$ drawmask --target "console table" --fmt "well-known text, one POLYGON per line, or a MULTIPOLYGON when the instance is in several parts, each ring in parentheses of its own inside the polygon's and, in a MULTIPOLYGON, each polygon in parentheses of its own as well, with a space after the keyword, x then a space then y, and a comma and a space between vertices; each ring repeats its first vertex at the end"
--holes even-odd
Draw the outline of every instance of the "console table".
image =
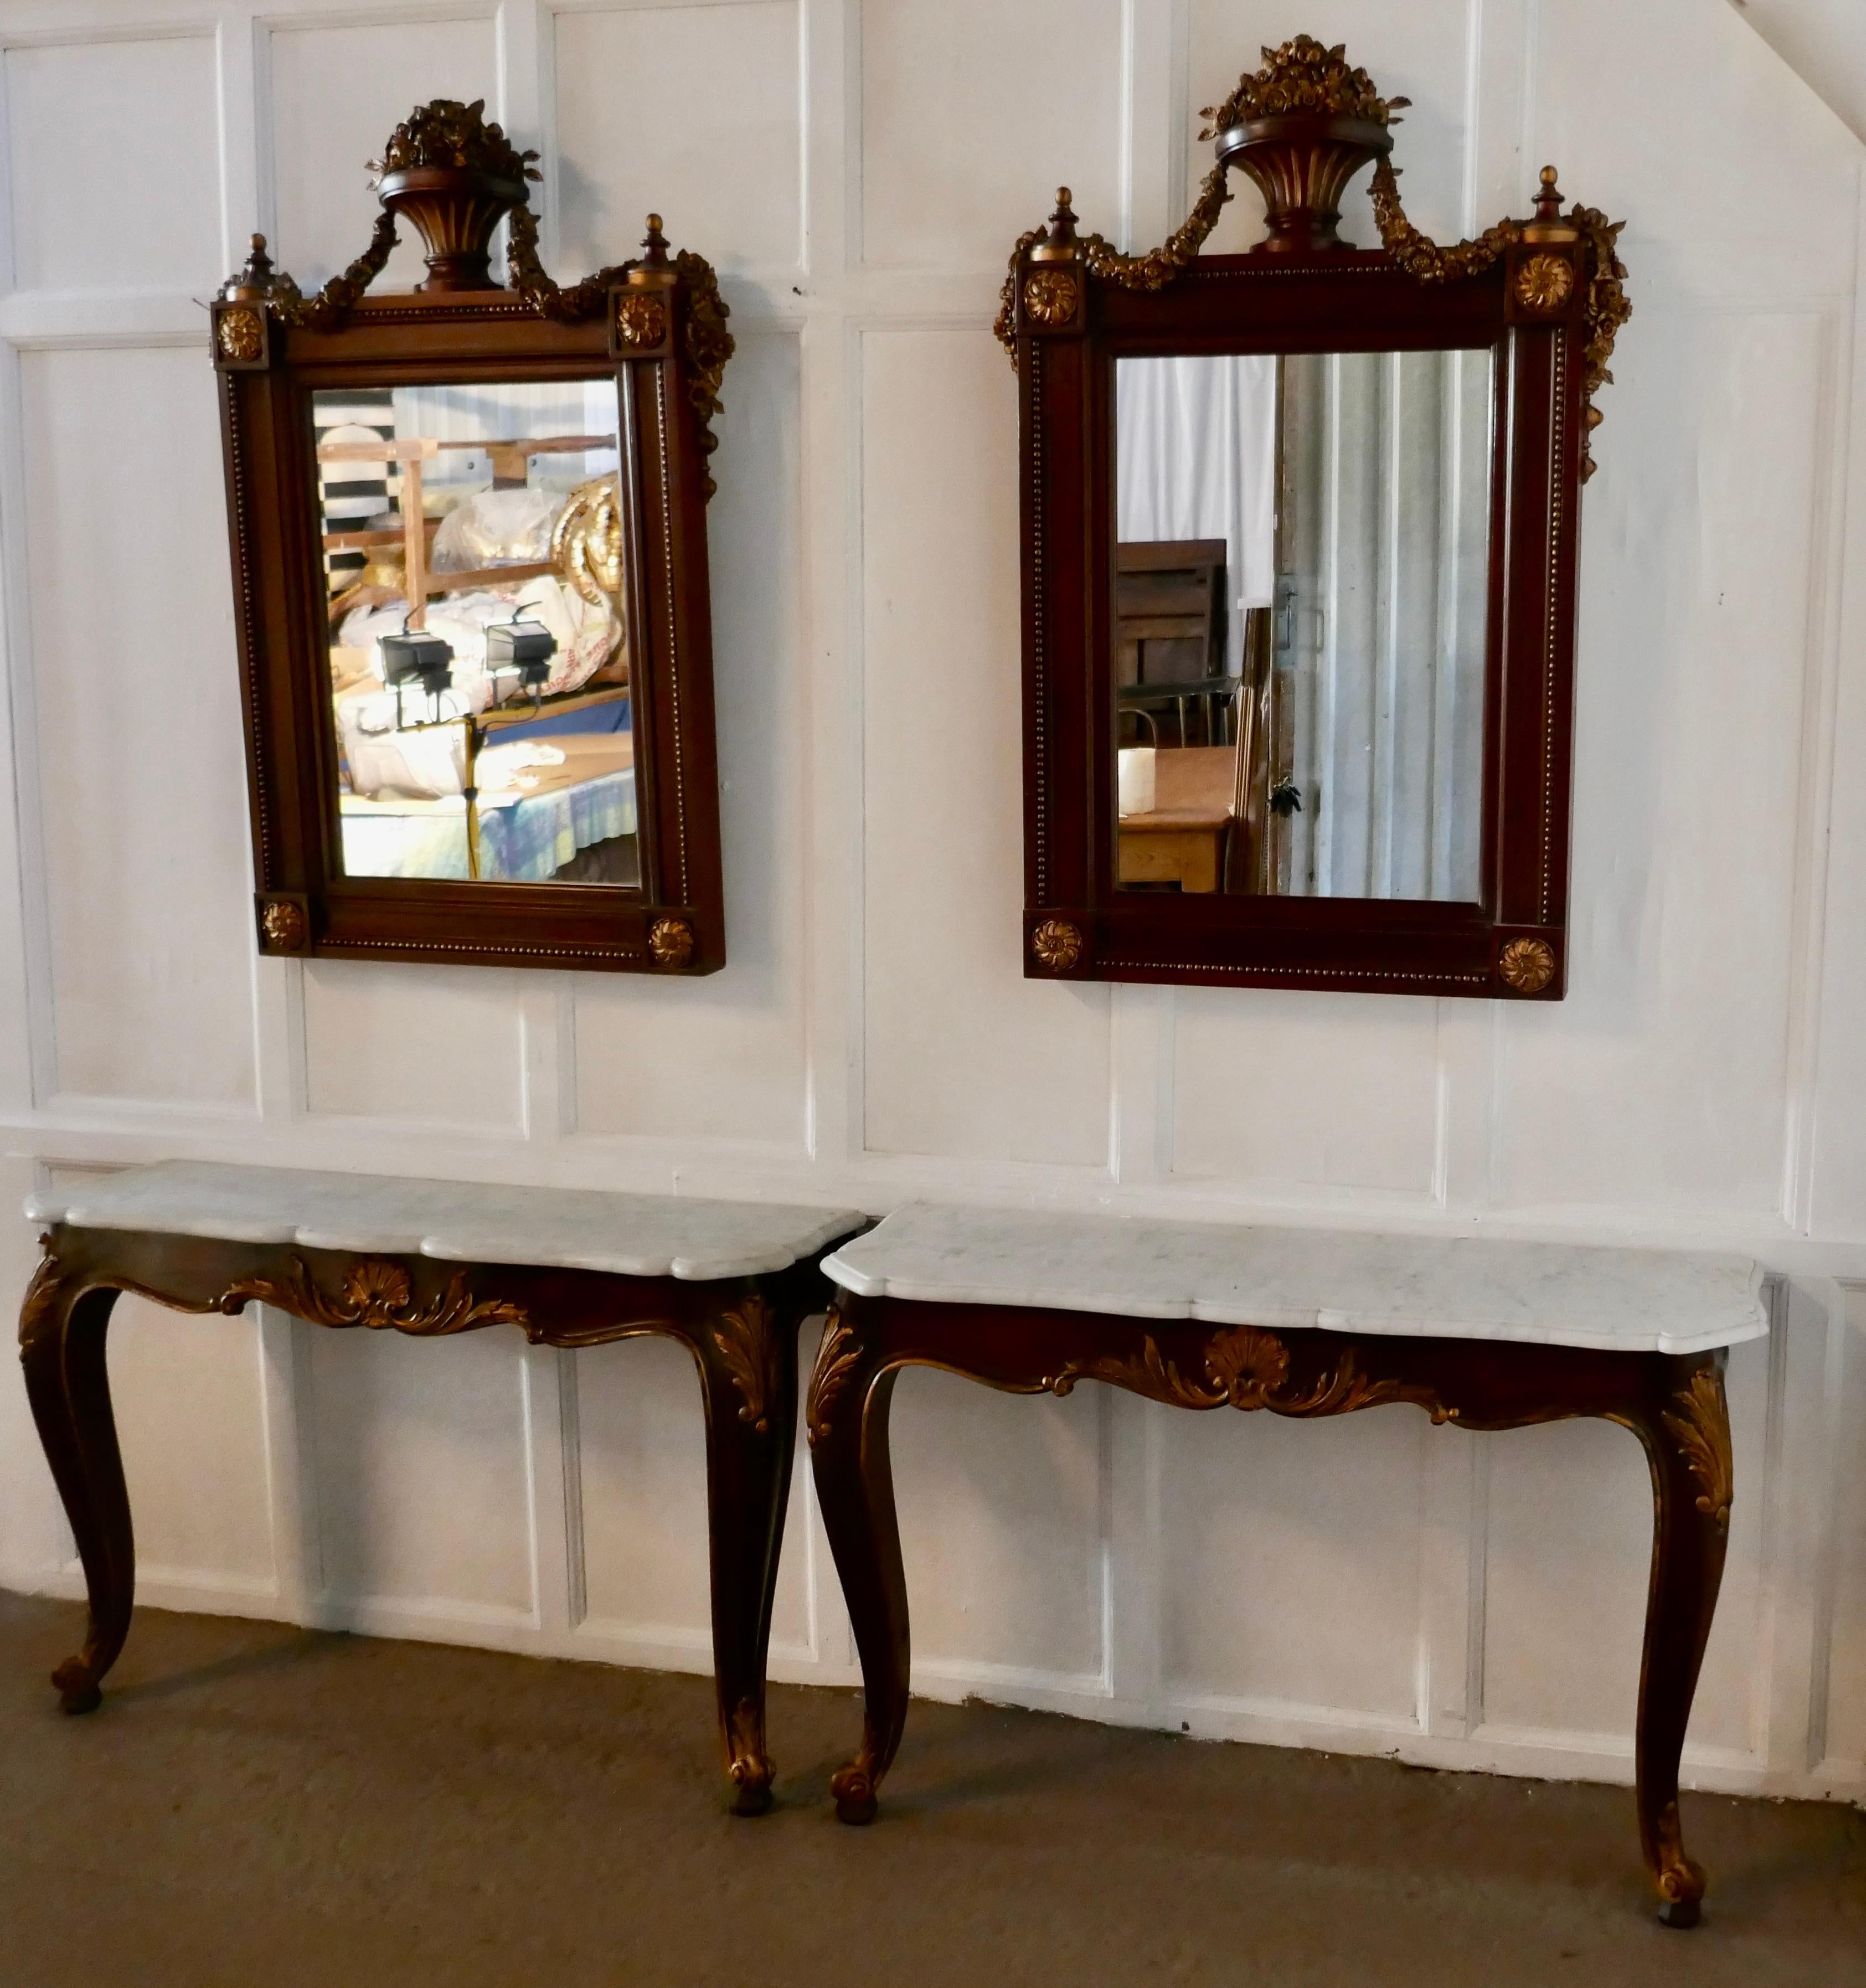
POLYGON ((1695 1925, 1705 1878, 1683 1849, 1678 1804, 1679 1758, 1725 1558, 1733 1469, 1722 1374, 1726 1347, 1767 1333, 1759 1268, 1746 1258, 1547 1244, 1376 1236, 912 1205, 824 1259, 823 1272, 840 1286, 810 1386, 806 1421, 820 1502, 855 1629, 866 1692, 860 1751, 832 1779, 840 1817, 866 1823, 904 1730, 909 1672, 909 1624, 887 1448, 889 1402, 899 1370, 914 1363, 941 1367, 1014 1393, 1067 1395, 1080 1380, 1104 1381, 1167 1405, 1321 1418, 1402 1401, 1466 1428, 1497 1430, 1577 1416, 1602 1417, 1629 1428, 1645 1447, 1655 1491, 1655 1547, 1637 1719, 1637 1807, 1641 1844, 1669 1925, 1695 1925))
POLYGON ((764 1737, 765 1662, 795 1437, 797 1327, 830 1294, 814 1261, 826 1245, 865 1226, 857 1212, 769 1205, 177 1163, 128 1171, 28 1202, 26 1213, 48 1232, 21 1314, 21 1353, 31 1408, 82 1557, 90 1610, 86 1644, 52 1675, 66 1712, 90 1712, 127 1633, 135 1584, 133 1529, 106 1376, 105 1330, 117 1293, 127 1290, 184 1311, 236 1314, 255 1300, 327 1327, 383 1329, 434 1338, 495 1325, 518 1326, 532 1342, 574 1348, 656 1333, 685 1344, 698 1365, 705 1418, 714 1646, 721 1740, 739 1814, 768 1807, 772 1769, 764 1737))

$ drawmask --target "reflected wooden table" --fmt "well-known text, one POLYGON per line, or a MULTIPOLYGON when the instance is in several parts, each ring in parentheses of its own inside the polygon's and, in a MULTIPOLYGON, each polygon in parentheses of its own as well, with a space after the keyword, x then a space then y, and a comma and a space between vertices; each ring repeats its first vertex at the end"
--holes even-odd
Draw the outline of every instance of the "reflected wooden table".
POLYGON ((1149 811, 1122 815, 1118 823, 1119 883, 1124 886, 1175 884, 1185 893, 1214 893, 1222 888, 1226 840, 1233 818, 1239 754, 1236 746, 1158 749, 1155 758, 1155 806, 1149 811))
POLYGON ((899 1372, 914 1364, 941 1368, 1013 1393, 1067 1395, 1082 1380, 1113 1384, 1160 1403, 1203 1411, 1225 1406, 1308 1420, 1405 1402, 1459 1427, 1497 1431, 1576 1417, 1601 1417, 1628 1428, 1645 1447, 1654 1489, 1654 1550, 1636 1726, 1636 1808, 1641 1845, 1668 1925, 1694 1925, 1706 1881, 1683 1849, 1678 1798, 1679 1758, 1723 1567, 1732 1493, 1732 1456, 1722 1376, 1726 1347, 1767 1334, 1758 1267, 1747 1259, 1564 1245, 1353 1235, 920 1205, 901 1210, 823 1262, 838 1290, 812 1379, 806 1417, 818 1496, 858 1643, 866 1696, 860 1749, 831 1782, 842 1821, 867 1822, 904 1729, 910 1664, 909 1618, 888 1452, 889 1407, 899 1372))
POLYGON ((90 1608, 85 1644, 52 1677, 66 1712, 91 1712, 128 1633, 135 1588, 134 1534, 105 1364, 106 1329, 117 1294, 126 1290, 184 1312, 235 1314, 255 1301, 326 1327, 377 1329, 433 1339, 497 1325, 518 1327, 532 1343, 575 1348, 651 1334, 675 1339, 695 1357, 705 1412, 713 1635, 719 1734, 738 1814, 768 1807, 772 1767, 764 1734, 765 1666, 794 1444, 798 1327, 829 1295, 816 1260, 826 1245, 866 1225, 850 1211, 178 1163, 131 1170, 29 1202, 27 1213, 46 1226, 43 1259, 27 1292, 21 1317, 21 1354, 34 1418, 81 1555, 90 1608))
POLYGON ((1219 813, 1189 809, 1158 810, 1122 817, 1120 824, 1120 884, 1124 886, 1161 884, 1174 884, 1183 893, 1215 893, 1221 888, 1226 837, 1232 819, 1229 809, 1219 813))

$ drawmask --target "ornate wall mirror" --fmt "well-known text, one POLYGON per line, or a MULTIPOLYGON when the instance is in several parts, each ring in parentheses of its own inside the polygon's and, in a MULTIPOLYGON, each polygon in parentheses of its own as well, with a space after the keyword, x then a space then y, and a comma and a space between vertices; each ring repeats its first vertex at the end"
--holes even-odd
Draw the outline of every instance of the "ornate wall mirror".
POLYGON ((732 346, 712 269, 696 254, 671 255, 653 215, 641 257, 561 289, 540 267, 526 182, 539 175, 475 105, 438 100, 411 113, 374 170, 382 209, 366 253, 310 298, 270 265, 263 240, 212 304, 245 703, 260 948, 270 953, 706 973, 724 960, 705 510, 718 387, 732 346), (428 276, 412 293, 367 293, 395 245, 399 218, 422 236, 428 276), (509 287, 494 284, 488 244, 506 221, 509 287))
POLYGON ((1218 159, 1185 225, 1152 254, 1129 256, 1077 230, 1066 188, 1049 223, 1016 245, 997 328, 1021 376, 1027 971, 1032 975, 1554 999, 1564 991, 1573 655, 1579 501, 1614 338, 1628 315, 1614 223, 1579 205, 1564 215, 1550 167, 1530 218, 1441 248, 1408 222, 1390 158, 1398 110, 1343 53, 1303 36, 1273 52, 1209 118, 1218 159), (1239 167, 1264 193, 1268 231, 1246 255, 1201 256, 1239 167), (1337 233, 1344 191, 1369 163, 1381 249, 1353 249, 1337 233))

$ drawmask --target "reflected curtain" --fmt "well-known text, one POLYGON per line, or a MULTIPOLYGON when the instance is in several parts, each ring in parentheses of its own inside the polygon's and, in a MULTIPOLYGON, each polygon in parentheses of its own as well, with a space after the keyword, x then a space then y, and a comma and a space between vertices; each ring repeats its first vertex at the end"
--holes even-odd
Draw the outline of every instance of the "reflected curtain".
POLYGON ((1274 355, 1123 358, 1117 368, 1117 531, 1122 542, 1222 539, 1227 546, 1228 670, 1241 672, 1246 608, 1270 605, 1275 587, 1275 490, 1277 361, 1274 355))

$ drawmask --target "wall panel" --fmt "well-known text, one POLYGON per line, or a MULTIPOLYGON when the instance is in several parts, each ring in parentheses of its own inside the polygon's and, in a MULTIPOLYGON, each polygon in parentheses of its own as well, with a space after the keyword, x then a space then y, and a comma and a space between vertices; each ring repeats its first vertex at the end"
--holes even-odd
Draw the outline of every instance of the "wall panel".
MULTIPOLYGON (((385 139, 414 106, 437 97, 487 100, 488 117, 499 113, 495 23, 490 7, 475 13, 463 6, 458 19, 343 20, 326 24, 306 18, 268 30, 262 25, 270 85, 269 106, 262 105, 262 130, 270 132, 262 170, 269 171, 276 219, 275 259, 308 292, 347 265, 367 246, 378 208, 369 191, 368 162, 380 159, 385 139)), ((418 232, 406 224, 378 287, 408 288, 424 276, 418 232)), ((533 141, 515 131, 521 149, 533 141)))
POLYGON ((241 1317, 194 1317, 126 1295, 116 1305, 110 1328, 109 1363, 141 1571, 150 1581, 194 1580, 265 1594, 277 1587, 265 1439, 263 1361, 257 1307, 241 1317), (211 1445, 177 1440, 177 1431, 205 1426, 223 1432, 211 1445))
POLYGON ((700 249, 723 273, 792 270, 802 259, 801 8, 796 0, 731 0, 731 4, 631 6, 559 14, 555 21, 558 232, 563 281, 634 255, 645 213, 658 209, 674 244, 700 249))
POLYGON ((1791 940, 1809 617, 1822 340, 1814 316, 1688 313, 1658 306, 1636 315, 1623 340, 1597 448, 1605 466, 1587 489, 1583 559, 1569 996, 1563 1006, 1507 1013, 1506 1148, 1509 1191, 1520 1201, 1695 1205, 1763 1214, 1780 1205, 1788 1030, 1796 988, 1791 940))
POLYGON ((516 1333, 497 1328, 429 1344, 369 1331, 340 1332, 303 1327, 312 1345, 310 1415, 324 1597, 340 1609, 362 1603, 387 1604, 405 1613, 474 1621, 530 1617, 536 1606, 522 1344, 516 1333))
POLYGON ((713 644, 721 774, 719 801, 725 851, 728 965, 718 975, 671 986, 647 976, 583 975, 574 981, 577 1124, 583 1131, 803 1143, 806 1110, 803 943, 804 845, 802 805, 809 736, 798 632, 799 384, 797 340, 789 331, 742 329, 723 381, 715 493, 708 511, 708 556, 715 577, 713 644))
MULTIPOLYGON (((1489 1442, 1482 1706, 1486 1725, 1540 1733, 1611 1735, 1631 1742, 1651 1538, 1651 1479, 1641 1446, 1630 1432, 1603 1422, 1576 1422, 1500 1433, 1489 1442)), ((1757 1674, 1762 1641, 1761 1560, 1770 1486, 1764 1469, 1768 1377, 1767 1349, 1754 1343, 1733 1351, 1728 1378, 1738 1486, 1719 1608, 1695 1704, 1690 1743, 1744 1755, 1757 1743, 1757 1674)))
MULTIPOLYGON (((51 1576, 69 1550, 68 1533, 41 1454, 19 1366, 11 1358, 0 1363, 0 1584, 29 1587, 51 1576)), ((26 1223, 11 1218, 37 1184, 39 1170, 29 1157, 19 1151, 0 1151, 0 1280, 8 1308, 25 1290, 40 1257, 35 1236, 26 1223)))
MULTIPOLYGON (((710 1664, 706 1476, 702 1408, 695 1362, 688 1349, 668 1339, 641 1339, 575 1354, 576 1447, 584 1603, 587 1630, 687 1641, 700 1662, 710 1664)), ((811 1641, 801 1473, 794 1485, 771 1635, 779 1650, 805 1650, 811 1641)))
POLYGON ((1044 1682, 1094 1676, 1103 1668, 1101 1511, 1099 1490, 1100 1390, 1092 1386, 1062 1401, 1002 1396, 937 1371, 912 1370, 898 1384, 891 1418, 904 1570, 912 1604, 916 1684, 926 1689, 931 1673, 964 1674, 979 1665, 997 1666, 1044 1682))
POLYGON ((1834 1412, 1836 1427, 1847 1432, 1837 1459, 1830 1523, 1832 1528, 1831 1610, 1820 1657, 1826 1687, 1817 1709, 1828 1763, 1849 1769, 1856 1782, 1866 1785, 1866 1450, 1850 1435, 1866 1424, 1866 1305, 1858 1290, 1852 1295, 1852 1323, 1840 1343, 1834 1412))
POLYGON ((1405 1725, 1415 1723, 1421 1606, 1419 1541, 1425 1442, 1443 1439, 1421 1415, 1383 1412, 1313 1425, 1221 1412, 1193 1416, 1151 1408, 1159 1452, 1162 1675, 1169 1696, 1264 1702, 1405 1725))
POLYGON ((522 1110, 519 1010, 522 977, 516 971, 325 960, 307 962, 303 970, 303 1020, 308 1107, 313 1113, 519 1129, 522 1110))
POLYGON ((586 1604, 589 1618, 598 1622, 642 1625, 686 1635, 702 1648, 709 1620, 704 1428, 695 1362, 687 1349, 669 1340, 647 1339, 576 1354, 576 1415, 586 1604))
POLYGON ((1022 979, 1022 798, 1019 702, 1014 379, 982 327, 870 332, 864 337, 864 548, 867 1144, 872 1149, 980 1158, 1105 1162, 1107 1134, 1108 995, 1104 987, 1045 986, 1022 979))
POLYGON ((4 69, 15 286, 29 290, 158 289, 203 293, 221 275, 215 42, 210 32, 154 38, 81 41, 6 48, 4 69))
POLYGON ((60 1089, 83 1094, 249 1107, 254 1094, 249 868, 241 728, 221 495, 215 381, 201 350, 157 347, 29 350, 20 360, 26 570, 60 1089))
POLYGON ((1016 7, 925 6, 913 0, 864 0, 861 7, 862 253, 870 269, 962 269, 1000 272, 1015 238, 1050 211, 1058 184, 1069 184, 1086 228, 1118 234, 1122 8, 1119 0, 1024 0, 1016 7))
POLYGON ((1424 1196, 1433 1191, 1438 1141, 1438 1020, 1436 1004, 1425 1000, 1365 1000, 1347 996, 1183 989, 1175 994, 1175 1174, 1249 1182, 1255 1192, 1276 1199, 1315 1189, 1364 1189, 1424 1196))
POLYGON ((1793 295, 1851 294, 1860 144, 1785 65, 1760 47, 1736 8, 1699 8, 1695 0, 1647 0, 1631 8, 1611 0, 1562 0, 1545 15, 1530 113, 1533 151, 1561 164, 1573 191, 1596 205, 1609 198, 1614 217, 1631 216, 1621 244, 1651 286, 1688 289, 1705 297, 1741 296, 1753 302, 1793 295), (1691 49, 1692 87, 1667 95, 1667 115, 1651 117, 1651 77, 1671 69, 1681 48, 1691 49), (1691 225, 1692 218, 1717 212, 1716 230, 1691 225), (1756 142, 1731 144, 1732 132, 1746 134, 1756 142))

